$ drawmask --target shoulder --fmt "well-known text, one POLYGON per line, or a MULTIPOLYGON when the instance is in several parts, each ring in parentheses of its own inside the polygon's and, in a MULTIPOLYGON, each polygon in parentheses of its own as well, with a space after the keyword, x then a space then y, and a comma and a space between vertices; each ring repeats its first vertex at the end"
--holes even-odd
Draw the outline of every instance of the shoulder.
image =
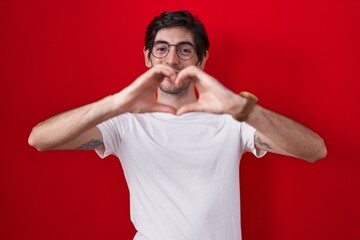
POLYGON ((130 124, 131 120, 131 114, 129 113, 124 113, 106 120, 97 125, 97 129, 98 128, 103 132, 104 130, 108 130, 109 132, 114 131, 118 131, 122 132, 126 130, 130 124))

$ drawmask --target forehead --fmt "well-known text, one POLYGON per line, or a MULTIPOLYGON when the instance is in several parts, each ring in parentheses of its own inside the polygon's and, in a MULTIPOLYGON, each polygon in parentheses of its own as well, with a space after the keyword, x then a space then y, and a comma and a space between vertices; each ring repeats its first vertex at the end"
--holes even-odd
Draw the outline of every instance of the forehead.
POLYGON ((193 36, 192 36, 191 32, 186 29, 183 27, 172 27, 168 28, 164 28, 159 30, 156 35, 155 40, 155 41, 159 41, 160 40, 165 41, 171 44, 176 44, 180 42, 186 41, 190 42, 194 44, 193 36))

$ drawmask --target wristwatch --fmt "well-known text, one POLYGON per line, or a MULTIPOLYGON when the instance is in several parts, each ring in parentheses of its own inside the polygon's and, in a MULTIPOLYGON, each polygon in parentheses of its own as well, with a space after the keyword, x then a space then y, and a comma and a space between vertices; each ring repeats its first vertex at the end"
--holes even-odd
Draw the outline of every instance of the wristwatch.
POLYGON ((239 93, 240 96, 246 99, 246 102, 241 112, 235 115, 234 114, 234 119, 236 119, 238 121, 245 121, 257 103, 258 102, 258 98, 253 94, 245 91, 239 93))

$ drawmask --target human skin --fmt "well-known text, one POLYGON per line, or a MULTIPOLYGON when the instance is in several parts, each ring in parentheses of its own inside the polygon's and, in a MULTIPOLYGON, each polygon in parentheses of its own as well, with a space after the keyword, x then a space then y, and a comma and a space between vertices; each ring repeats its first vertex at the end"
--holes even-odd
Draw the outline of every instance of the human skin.
MULTIPOLYGON (((182 60, 177 56, 175 47, 171 47, 167 56, 161 59, 153 57, 148 51, 144 51, 145 63, 150 69, 142 74, 130 85, 114 95, 108 96, 98 101, 57 115, 41 123, 34 127, 29 137, 29 144, 41 151, 60 149, 95 149, 104 150, 102 135, 96 125, 108 119, 124 113, 165 112, 178 115, 194 111, 199 111, 220 114, 229 114, 234 116, 241 112, 246 104, 247 100, 223 86, 218 80, 203 71, 209 54, 200 62, 195 54, 190 60, 182 60), (195 88, 200 96, 195 95, 195 88)), ((327 153, 325 144, 320 136, 308 128, 294 120, 274 112, 257 104, 245 120, 257 130, 254 137, 255 146, 260 149, 275 153, 298 158, 311 162, 325 157, 327 153)), ((172 44, 176 44, 183 41, 194 43, 192 35, 184 28, 178 27, 159 29, 154 41, 161 40, 172 44)))

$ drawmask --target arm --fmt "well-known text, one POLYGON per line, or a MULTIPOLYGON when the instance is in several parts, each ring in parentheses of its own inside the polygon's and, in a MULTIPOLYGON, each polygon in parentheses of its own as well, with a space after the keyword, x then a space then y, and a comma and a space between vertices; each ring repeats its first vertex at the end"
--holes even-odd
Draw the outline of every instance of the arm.
POLYGON ((257 130, 254 137, 256 147, 267 151, 293 157, 299 158, 311 162, 313 162, 326 156, 327 150, 323 140, 319 135, 303 125, 289 118, 269 110, 258 105, 257 104, 249 115, 246 122, 255 127, 257 130))
POLYGON ((74 149, 85 149, 84 147, 87 143, 88 149, 103 148, 102 137, 100 131, 95 126, 102 121, 106 120, 109 117, 111 117, 111 111, 110 106, 112 105, 113 97, 107 97, 99 101, 76 109, 75 109, 59 114, 39 124, 33 128, 28 140, 29 144, 41 151, 47 150, 74 149))
MULTIPOLYGON (((271 111, 259 105, 256 105, 246 119, 245 121, 257 129, 254 139, 257 148, 276 153, 294 157, 313 162, 326 156, 327 152, 324 142, 320 136, 301 124, 291 119, 271 111)), ((195 82, 195 86, 199 93, 198 101, 181 107, 177 112, 179 115, 185 112, 194 111, 203 111, 215 113, 226 113, 235 116, 242 112, 247 100, 231 91, 218 82, 216 79, 195 67, 189 67, 180 72, 176 82, 180 82, 190 78, 195 82)))
POLYGON ((104 147, 101 134, 96 125, 110 118, 126 112, 143 112, 160 111, 174 113, 176 111, 172 107, 157 103, 156 98, 156 91, 159 84, 163 81, 164 77, 175 78, 176 74, 170 67, 159 65, 152 68, 139 77, 130 85, 118 93, 104 98, 98 101, 57 115, 41 123, 34 127, 29 137, 28 141, 30 145, 36 148, 40 151, 60 149, 99 149, 104 147))

